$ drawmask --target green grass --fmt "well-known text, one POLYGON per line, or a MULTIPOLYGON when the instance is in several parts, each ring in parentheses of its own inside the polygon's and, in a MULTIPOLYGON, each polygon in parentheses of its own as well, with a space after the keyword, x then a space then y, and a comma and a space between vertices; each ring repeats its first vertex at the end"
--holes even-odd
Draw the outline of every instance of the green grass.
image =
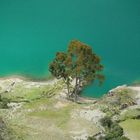
POLYGON ((57 127, 64 128, 70 118, 70 113, 73 107, 74 106, 70 105, 59 109, 53 109, 55 108, 43 111, 36 111, 29 114, 31 116, 42 117, 48 119, 50 121, 51 121, 56 124, 57 127))
POLYGON ((138 108, 134 109, 128 109, 125 113, 120 116, 120 120, 125 121, 123 120, 130 119, 134 119, 138 117, 139 115, 140 117, 140 109, 138 108))
POLYGON ((124 133, 132 140, 140 140, 140 120, 133 119, 129 119, 127 120, 120 123, 120 124, 124 130, 124 133))
POLYGON ((24 127, 20 125, 12 125, 14 124, 8 126, 8 127, 10 130, 10 134, 9 134, 11 138, 9 139, 12 140, 22 140, 26 137, 27 133, 27 131, 26 133, 27 127, 26 129, 24 125, 24 127))
POLYGON ((48 85, 43 86, 39 87, 35 87, 27 88, 25 86, 21 85, 18 85, 12 90, 13 91, 2 95, 3 98, 7 98, 13 101, 17 101, 26 100, 30 101, 33 100, 46 96, 46 98, 48 94, 52 94, 57 92, 59 90, 56 85, 54 89, 54 86, 48 85))
POLYGON ((4 97, 12 100, 27 99, 27 100, 33 98, 34 98, 39 95, 40 92, 39 89, 35 88, 28 89, 23 86, 19 85, 18 86, 14 88, 12 92, 7 93, 2 96, 4 97))
POLYGON ((36 109, 36 111, 38 107, 39 108, 41 106, 47 106, 47 109, 49 107, 50 108, 54 106, 52 105, 56 103, 56 100, 52 98, 40 98, 42 99, 32 101, 32 102, 25 104, 24 107, 26 109, 36 109))
MULTIPOLYGON (((73 118, 71 113, 72 113, 74 109, 82 109, 86 106, 89 106, 89 104, 78 104, 58 98, 57 99, 57 94, 65 87, 64 82, 61 80, 56 83, 57 84, 51 85, 43 85, 43 84, 38 87, 37 86, 33 84, 29 84, 25 82, 20 82, 16 84, 12 87, 11 88, 10 92, 4 93, 2 97, 6 99, 8 99, 12 102, 23 102, 24 100, 23 106, 15 111, 10 119, 7 119, 8 125, 8 127, 12 130, 13 136, 16 136, 15 140, 19 140, 22 139, 26 140, 33 139, 44 139, 44 137, 50 139, 54 138, 59 140, 62 139, 67 139, 67 140, 71 139, 69 135, 78 135, 80 134, 75 134, 76 130, 79 133, 83 130, 87 131, 91 135, 100 131, 96 128, 95 124, 85 119, 83 119, 77 116, 77 118, 73 118), (74 132, 71 134, 69 133, 74 132)), ((0 109, 0 116, 5 117, 7 117, 8 113, 10 114, 11 109, 8 110, 3 112, 0 109)), ((10 83, 7 83, 7 85, 11 85, 11 81, 10 83)))

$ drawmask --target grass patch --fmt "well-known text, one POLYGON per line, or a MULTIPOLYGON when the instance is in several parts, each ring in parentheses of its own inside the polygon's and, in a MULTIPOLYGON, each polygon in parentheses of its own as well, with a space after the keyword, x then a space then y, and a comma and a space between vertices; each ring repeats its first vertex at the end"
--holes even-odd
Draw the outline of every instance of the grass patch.
POLYGON ((129 138, 132 140, 139 140, 140 138, 140 120, 134 119, 129 119, 127 120, 120 123, 120 124, 124 130, 125 133, 128 137, 129 138))
POLYGON ((44 111, 33 112, 28 115, 32 116, 41 117, 48 119, 50 121, 51 121, 57 125, 57 127, 63 128, 65 127, 67 123, 70 118, 70 114, 71 110, 73 107, 74 106, 70 105, 59 109, 51 109, 44 111))
POLYGON ((50 93, 48 92, 55 92, 56 89, 53 88, 53 86, 47 85, 40 87, 35 87, 27 88, 23 85, 19 85, 17 86, 12 90, 13 91, 5 94, 4 93, 2 97, 4 97, 14 101, 26 100, 30 100, 28 101, 40 98, 43 96, 48 96, 46 95, 50 93))
POLYGON ((50 108, 51 106, 52 108, 54 103, 55 105, 56 101, 56 100, 52 98, 40 98, 42 99, 32 101, 32 102, 25 104, 24 107, 26 109, 36 109, 36 111, 38 107, 39 108, 41 106, 46 106, 50 108))
POLYGON ((127 119, 133 119, 140 118, 140 109, 138 108, 134 109, 129 109, 124 113, 120 116, 120 120, 123 121, 127 119))
POLYGON ((63 89, 64 87, 64 82, 60 80, 61 81, 59 81, 53 85, 48 84, 44 85, 39 85, 36 83, 31 84, 26 82, 24 82, 16 84, 12 87, 11 88, 9 92, 6 92, 1 95, 2 98, 6 98, 10 100, 11 102, 15 102, 30 101, 46 97, 50 97, 49 98, 53 96, 63 89))
POLYGON ((22 140, 26 137, 27 133, 27 131, 26 133, 27 127, 26 129, 24 125, 24 127, 20 125, 21 126, 17 125, 13 125, 13 124, 9 126, 10 132, 10 134, 8 134, 12 137, 11 138, 10 140, 22 140))

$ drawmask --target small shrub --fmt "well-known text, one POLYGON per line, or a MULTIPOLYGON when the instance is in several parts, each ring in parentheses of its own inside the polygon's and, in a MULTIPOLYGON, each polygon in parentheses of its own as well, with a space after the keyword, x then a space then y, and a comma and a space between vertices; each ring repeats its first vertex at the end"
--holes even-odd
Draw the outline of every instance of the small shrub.
POLYGON ((123 128, 115 122, 112 121, 110 117, 107 116, 105 117, 100 120, 101 124, 105 129, 105 136, 100 140, 129 140, 129 139, 123 136, 123 128))
POLYGON ((10 101, 10 100, 6 98, 2 98, 0 102, 0 108, 1 108, 5 109, 9 107, 7 105, 10 101))
POLYGON ((112 133, 114 137, 119 137, 120 135, 120 138, 123 134, 123 128, 120 127, 117 123, 113 123, 111 127, 110 133, 111 132, 112 133))
POLYGON ((112 121, 110 117, 107 116, 103 118, 100 120, 102 126, 107 127, 105 128, 110 128, 112 124, 112 121))

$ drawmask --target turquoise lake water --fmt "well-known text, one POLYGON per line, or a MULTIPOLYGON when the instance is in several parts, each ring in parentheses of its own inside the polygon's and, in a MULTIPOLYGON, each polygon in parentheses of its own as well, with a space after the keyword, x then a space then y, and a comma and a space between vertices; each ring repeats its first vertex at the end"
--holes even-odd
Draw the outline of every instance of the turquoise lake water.
POLYGON ((102 57, 102 62, 105 67, 104 73, 106 77, 106 81, 102 87, 97 87, 93 85, 90 86, 84 90, 84 95, 96 97, 100 96, 105 93, 110 89, 123 84, 129 84, 135 81, 140 81, 140 0, 19 0, 0 0, 0 76, 4 76, 16 74, 21 74, 30 75, 37 78, 46 76, 48 72, 48 64, 54 57, 56 52, 66 50, 69 42, 73 39, 77 39, 92 46, 95 52, 102 57))

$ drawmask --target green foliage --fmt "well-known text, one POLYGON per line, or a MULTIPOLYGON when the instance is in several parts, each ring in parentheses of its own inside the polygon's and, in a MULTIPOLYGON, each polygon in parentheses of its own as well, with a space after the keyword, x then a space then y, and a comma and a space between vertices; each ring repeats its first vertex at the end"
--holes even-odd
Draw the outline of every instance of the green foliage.
POLYGON ((1 98, 0 104, 0 108, 1 108, 5 109, 9 107, 7 105, 10 101, 10 99, 5 98, 1 98))
POLYGON ((75 40, 70 42, 67 53, 59 52, 57 53, 55 58, 51 64, 50 62, 49 70, 52 74, 54 76, 59 79, 59 78, 63 78, 67 86, 68 92, 68 97, 73 96, 74 96, 75 99, 79 93, 80 95, 81 88, 86 85, 97 79, 98 79, 100 83, 102 83, 104 79, 104 77, 101 73, 102 69, 103 71, 103 67, 100 63, 100 59, 93 51, 92 53, 92 48, 85 44, 80 42, 80 41, 75 40), (74 79, 75 80, 75 84, 72 90, 72 92, 70 88, 71 83, 74 79))
POLYGON ((107 114, 107 116, 111 117, 115 115, 118 115, 120 112, 119 108, 117 106, 113 106, 107 105, 108 106, 102 105, 100 106, 101 110, 102 111, 107 114))
POLYGON ((112 121, 111 118, 106 116, 107 117, 102 118, 100 121, 102 126, 104 126, 105 130, 105 137, 104 137, 100 139, 107 140, 128 140, 128 138, 124 137, 123 134, 123 128, 115 122, 112 121))
POLYGON ((110 130, 110 133, 114 134, 112 135, 116 137, 124 135, 123 134, 123 129, 116 123, 112 123, 110 130))
POLYGON ((108 135, 101 139, 98 140, 130 140, 128 138, 124 136, 120 137, 114 137, 114 135, 110 133, 108 135))
POLYGON ((122 139, 127 140, 129 139, 125 137, 123 135, 123 128, 120 127, 117 123, 113 123, 111 127, 109 128, 111 129, 106 130, 106 134, 105 135, 104 140, 124 140, 122 139))
POLYGON ((118 140, 129 140, 127 137, 123 136, 117 139, 118 140))
POLYGON ((88 137, 88 140, 96 140, 96 138, 92 137, 88 137))
POLYGON ((113 122, 112 121, 110 117, 107 116, 103 118, 100 120, 102 126, 107 127, 105 128, 110 128, 113 122))

